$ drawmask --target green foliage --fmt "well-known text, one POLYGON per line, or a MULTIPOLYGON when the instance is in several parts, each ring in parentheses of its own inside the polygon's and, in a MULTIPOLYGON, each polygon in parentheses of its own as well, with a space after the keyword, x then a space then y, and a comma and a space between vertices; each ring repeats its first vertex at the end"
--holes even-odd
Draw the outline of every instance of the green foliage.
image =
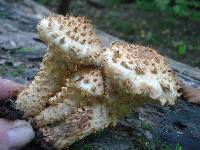
POLYGON ((180 143, 176 144, 176 149, 174 150, 183 150, 181 145, 179 144, 180 143))
POLYGON ((172 43, 174 47, 178 50, 178 54, 181 56, 184 56, 186 53, 186 44, 182 41, 177 41, 179 42, 174 42, 172 43))
POLYGON ((150 9, 151 10, 155 9, 154 2, 154 0, 138 0, 136 1, 137 5, 149 10, 150 9))
POLYGON ((124 21, 125 20, 115 20, 113 21, 112 22, 112 26, 114 30, 124 33, 128 35, 130 35, 134 33, 135 31, 135 29, 133 25, 132 21, 128 20, 124 21))
POLYGON ((192 15, 191 16, 193 20, 200 22, 200 12, 195 12, 197 13, 192 13, 192 15))
POLYGON ((111 7, 117 5, 118 5, 124 0, 106 0, 107 5, 111 7))
POLYGON ((189 16, 190 14, 190 12, 188 6, 186 2, 186 0, 177 0, 177 4, 176 5, 172 7, 172 11, 175 15, 180 16, 189 16))
POLYGON ((171 150, 170 146, 168 145, 164 142, 158 137, 156 137, 154 143, 155 141, 155 147, 156 145, 155 149, 158 150, 171 150))
POLYGON ((170 4, 172 0, 137 0, 137 4, 140 6, 144 7, 146 9, 157 10, 161 10, 159 11, 170 13, 177 16, 182 17, 188 17, 192 16, 191 18, 195 20, 196 21, 200 21, 200 12, 194 10, 191 8, 195 8, 200 9, 200 1, 192 0, 175 0, 174 5, 170 4))
POLYGON ((154 2, 156 6, 162 10, 162 11, 166 11, 168 9, 168 5, 170 1, 171 0, 155 0, 154 2))
POLYGON ((151 145, 149 141, 143 136, 138 136, 134 142, 134 145, 138 148, 140 149, 138 150, 151 150, 151 145))

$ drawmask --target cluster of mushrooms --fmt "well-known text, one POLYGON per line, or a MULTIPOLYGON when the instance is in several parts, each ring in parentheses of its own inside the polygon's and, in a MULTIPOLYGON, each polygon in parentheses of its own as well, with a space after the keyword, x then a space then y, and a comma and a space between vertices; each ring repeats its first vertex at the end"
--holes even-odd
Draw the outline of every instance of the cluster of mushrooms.
POLYGON ((48 45, 48 49, 43 59, 41 67, 31 84, 23 91, 19 95, 16 102, 16 107, 23 112, 25 117, 28 117, 31 122, 34 122, 34 127, 38 129, 44 135, 45 141, 53 143, 54 147, 58 149, 64 148, 90 134, 103 129, 111 125, 115 125, 119 119, 127 115, 132 109, 147 103, 173 104, 179 95, 180 97, 179 88, 175 75, 168 66, 163 57, 157 53, 154 49, 138 45, 130 44, 123 42, 115 42, 110 44, 110 47, 103 49, 90 22, 84 17, 80 17, 55 15, 51 15, 41 21, 37 27, 40 39, 48 45))

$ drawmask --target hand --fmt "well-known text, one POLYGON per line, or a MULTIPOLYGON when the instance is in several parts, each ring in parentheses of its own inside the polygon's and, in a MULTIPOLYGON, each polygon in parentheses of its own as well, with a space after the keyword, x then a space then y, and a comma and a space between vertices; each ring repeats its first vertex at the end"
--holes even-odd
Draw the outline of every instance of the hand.
MULTIPOLYGON (((28 122, 22 120, 18 120, 12 121, 6 119, 0 118, 0 150, 21 149, 19 148, 21 148, 31 141, 34 137, 35 135, 33 130, 31 126, 28 122)), ((11 97, 17 96, 18 93, 24 89, 24 86, 6 79, 1 79, 0 77, 0 101, 6 100, 7 99, 11 97)))

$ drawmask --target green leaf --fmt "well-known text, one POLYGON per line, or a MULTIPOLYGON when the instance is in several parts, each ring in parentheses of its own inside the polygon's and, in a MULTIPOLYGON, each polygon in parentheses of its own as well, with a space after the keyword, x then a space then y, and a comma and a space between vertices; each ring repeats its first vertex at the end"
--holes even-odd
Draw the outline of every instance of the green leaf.
POLYGON ((176 145, 176 150, 183 150, 181 145, 179 143, 177 144, 176 145))
POLYGON ((186 45, 180 45, 178 49, 179 55, 181 56, 185 55, 186 51, 186 45))
POLYGON ((19 51, 23 52, 27 52, 32 50, 32 48, 24 47, 22 47, 18 49, 19 51))
POLYGON ((155 0, 156 5, 162 10, 164 10, 164 11, 168 9, 169 6, 168 5, 170 1, 171 0, 155 0))
POLYGON ((180 5, 182 4, 178 5, 175 5, 172 9, 173 13, 174 13, 179 16, 189 16, 189 12, 188 8, 184 5, 180 5))
POLYGON ((186 53, 186 44, 182 41, 177 41, 179 42, 174 42, 172 43, 174 47, 178 49, 178 53, 180 56, 184 56, 186 53))
POLYGON ((106 1, 108 6, 110 7, 115 6, 120 4, 123 0, 108 0, 106 1))
POLYGON ((200 22, 200 12, 194 12, 196 13, 192 13, 192 19, 196 21, 200 22))

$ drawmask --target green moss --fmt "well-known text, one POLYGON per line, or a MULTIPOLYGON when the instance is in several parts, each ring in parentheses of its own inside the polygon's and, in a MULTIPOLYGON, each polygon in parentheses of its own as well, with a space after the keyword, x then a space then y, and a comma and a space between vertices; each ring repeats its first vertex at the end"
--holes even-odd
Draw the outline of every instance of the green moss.
POLYGON ((142 122, 141 124, 141 128, 145 130, 150 130, 152 128, 150 124, 145 122, 142 122))
POLYGON ((155 148, 157 150, 172 150, 170 146, 159 138, 160 137, 156 137, 154 140, 155 148))
POLYGON ((14 77, 21 76, 25 69, 25 65, 21 65, 15 68, 11 67, 8 69, 8 66, 4 64, 5 65, 1 65, 0 68, 0 76, 7 76, 14 77))
POLYGON ((86 145, 82 145, 84 146, 80 149, 83 150, 93 150, 93 149, 92 145, 88 144, 84 144, 86 145))
POLYGON ((177 145, 176 143, 176 150, 183 150, 182 146, 178 143, 177 145))
POLYGON ((32 51, 34 49, 27 47, 22 47, 18 49, 19 51, 24 52, 32 51))
POLYGON ((134 142, 134 145, 140 150, 152 150, 150 142, 143 136, 138 136, 134 142))

